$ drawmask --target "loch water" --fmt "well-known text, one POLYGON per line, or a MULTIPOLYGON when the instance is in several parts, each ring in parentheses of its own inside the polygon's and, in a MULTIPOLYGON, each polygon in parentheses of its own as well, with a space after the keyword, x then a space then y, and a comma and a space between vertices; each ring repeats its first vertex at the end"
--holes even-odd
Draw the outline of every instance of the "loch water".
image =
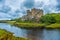
POLYGON ((3 29, 4 29, 15 34, 12 34, 18 37, 29 38, 32 40, 60 40, 60 30, 58 29, 39 29, 41 30, 35 29, 22 29, 15 26, 12 26, 8 24, 4 23, 0 23, 0 28, 3 29))

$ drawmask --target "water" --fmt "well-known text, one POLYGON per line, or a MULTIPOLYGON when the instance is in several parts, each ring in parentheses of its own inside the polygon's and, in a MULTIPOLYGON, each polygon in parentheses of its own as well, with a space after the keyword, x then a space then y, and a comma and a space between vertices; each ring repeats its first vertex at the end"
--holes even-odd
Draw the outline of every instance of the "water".
POLYGON ((2 23, 0 23, 0 27, 1 29, 5 29, 6 30, 14 33, 14 35, 18 37, 29 38, 32 40, 60 40, 60 30, 58 29, 48 29, 50 30, 46 29, 39 30, 35 29, 30 29, 26 30, 28 29, 23 29, 12 26, 8 24, 2 23))

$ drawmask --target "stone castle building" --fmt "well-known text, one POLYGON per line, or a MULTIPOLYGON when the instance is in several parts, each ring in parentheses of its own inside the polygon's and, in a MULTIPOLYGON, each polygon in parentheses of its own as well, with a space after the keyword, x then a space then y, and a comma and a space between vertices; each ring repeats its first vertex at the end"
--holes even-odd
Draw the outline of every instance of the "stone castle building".
POLYGON ((32 9, 30 10, 32 11, 28 10, 27 11, 27 15, 23 16, 22 18, 23 22, 25 20, 33 20, 40 21, 38 20, 42 17, 40 16, 43 16, 43 10, 42 9, 38 9, 34 8, 32 9))

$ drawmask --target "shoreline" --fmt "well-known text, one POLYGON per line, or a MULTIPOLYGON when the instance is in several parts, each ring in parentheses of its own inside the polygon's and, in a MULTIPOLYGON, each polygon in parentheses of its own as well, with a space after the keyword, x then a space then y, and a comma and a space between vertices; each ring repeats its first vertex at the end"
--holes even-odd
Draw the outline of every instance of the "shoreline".
POLYGON ((5 22, 0 22, 1 23, 5 23, 15 26, 19 28, 30 29, 45 29, 43 28, 50 29, 60 29, 60 23, 48 24, 50 25, 45 24, 33 23, 21 23, 23 22, 19 23, 21 22, 11 21, 7 21, 5 22))
POLYGON ((0 29, 0 40, 31 40, 27 38, 25 38, 17 37, 13 35, 14 34, 10 32, 5 30, 6 29, 0 29))

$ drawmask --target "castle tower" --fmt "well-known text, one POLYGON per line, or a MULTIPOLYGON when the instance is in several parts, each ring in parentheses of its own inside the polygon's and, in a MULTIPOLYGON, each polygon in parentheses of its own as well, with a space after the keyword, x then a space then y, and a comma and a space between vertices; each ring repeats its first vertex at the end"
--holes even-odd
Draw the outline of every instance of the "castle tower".
POLYGON ((42 17, 43 15, 43 10, 41 8, 39 13, 42 17))
POLYGON ((32 14, 30 10, 27 10, 27 19, 30 20, 32 19, 32 14))
POLYGON ((34 7, 31 11, 32 16, 35 16, 37 10, 36 10, 34 7))
POLYGON ((32 9, 30 10, 32 11, 28 10, 27 11, 27 15, 26 15, 22 18, 25 20, 35 20, 37 23, 40 19, 42 15, 43 17, 43 10, 42 9, 38 9, 34 8, 32 9))
POLYGON ((27 15, 31 14, 30 10, 27 10, 27 15))
POLYGON ((43 10, 42 9, 38 9, 38 11, 35 17, 36 21, 39 21, 41 17, 42 15, 43 17, 43 10))

